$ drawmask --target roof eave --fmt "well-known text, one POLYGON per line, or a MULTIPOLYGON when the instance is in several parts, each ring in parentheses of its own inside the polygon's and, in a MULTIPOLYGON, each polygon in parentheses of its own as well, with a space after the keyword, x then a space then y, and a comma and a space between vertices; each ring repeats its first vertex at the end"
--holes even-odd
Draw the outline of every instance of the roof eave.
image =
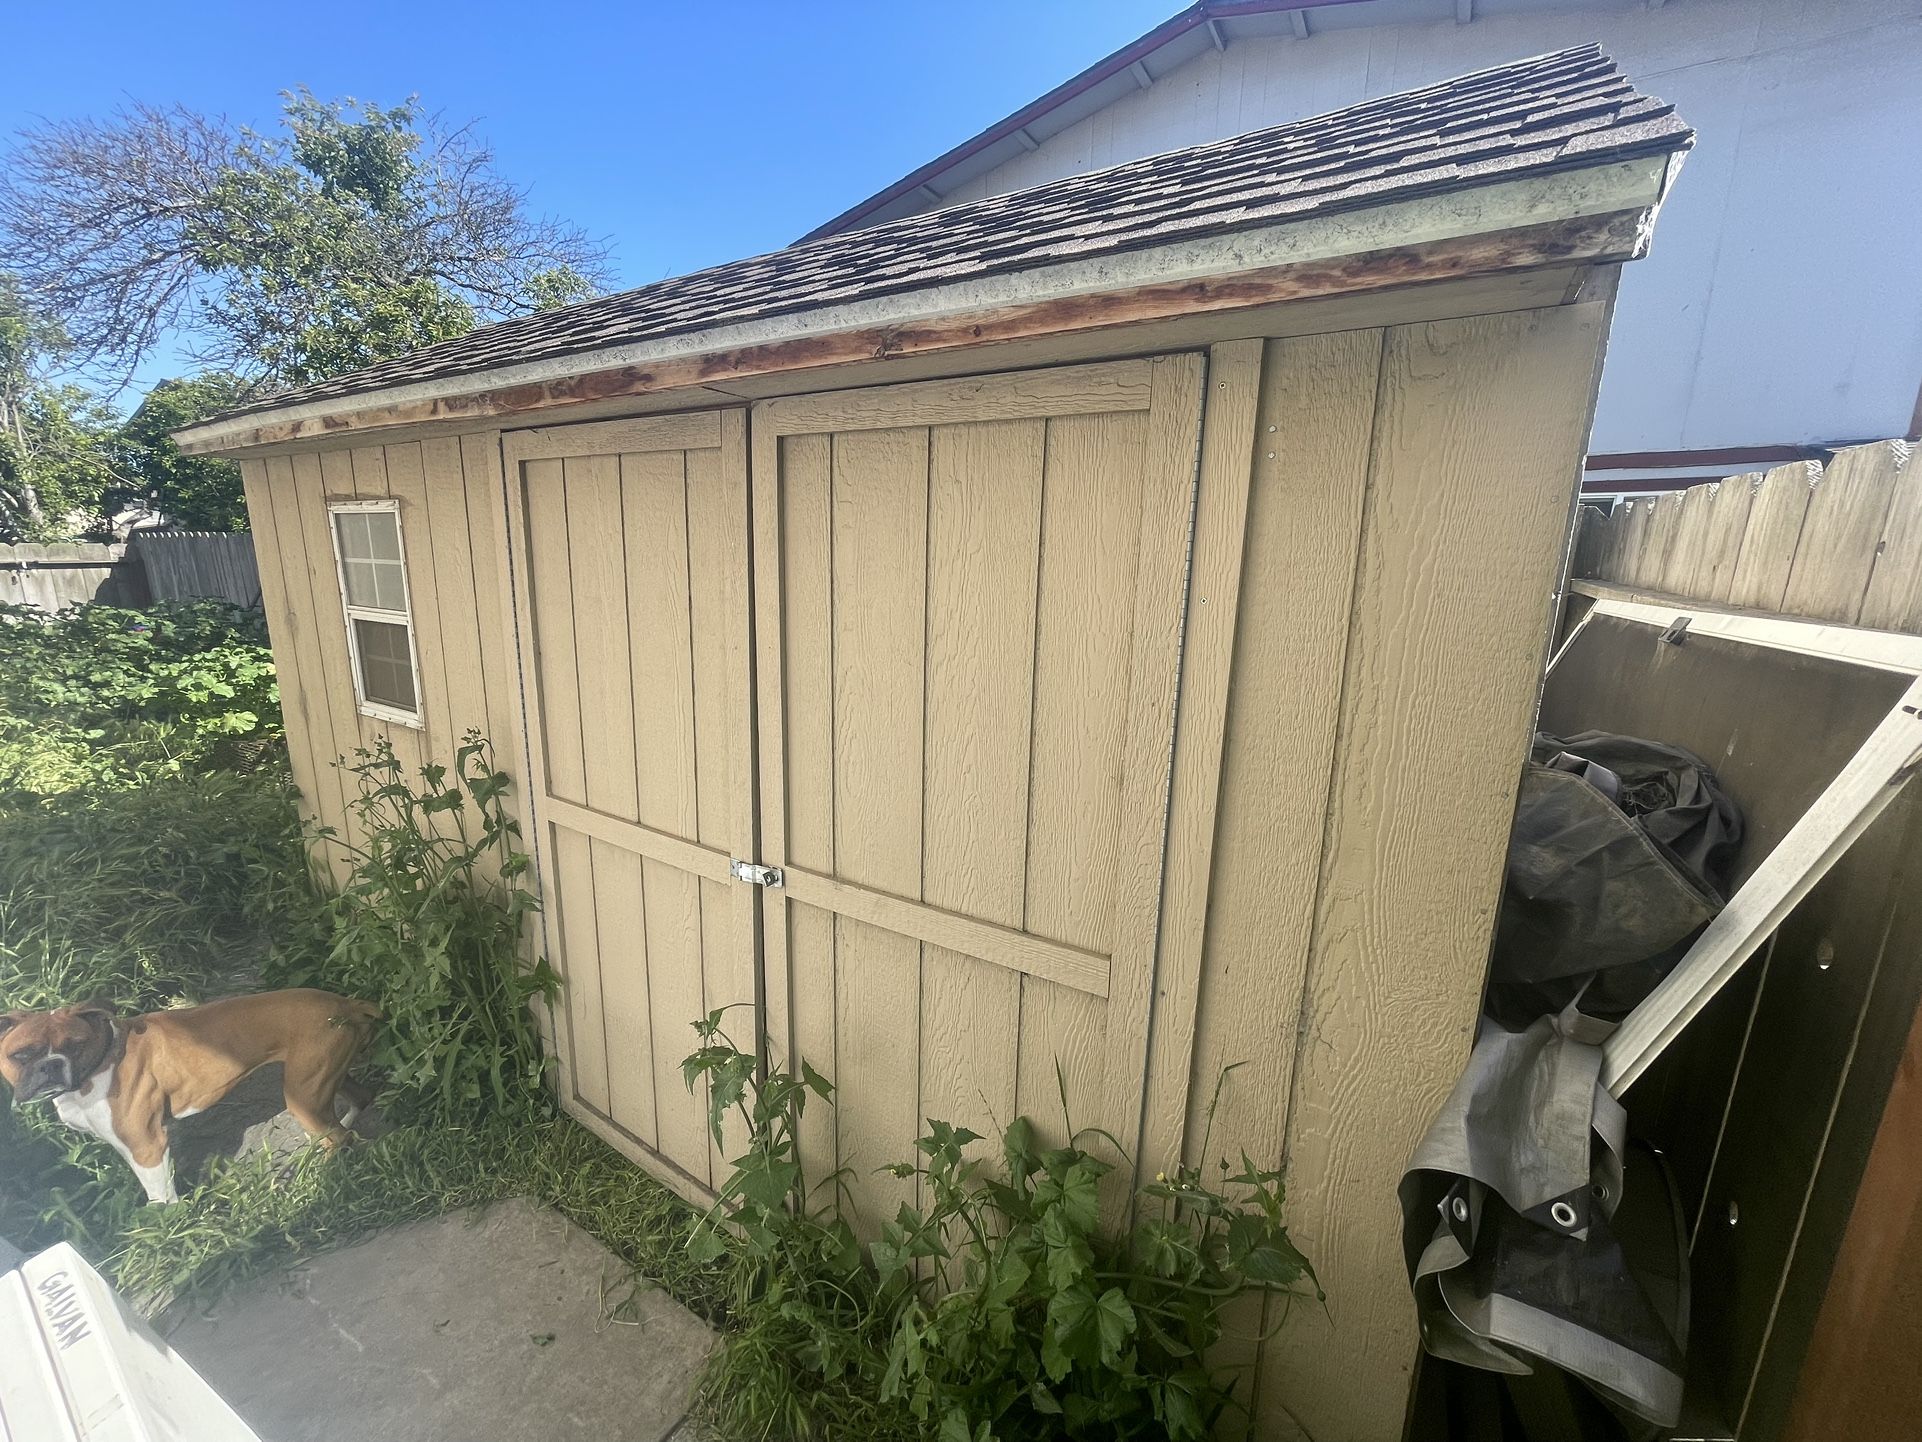
POLYGON ((678 334, 210 421, 174 433, 183 453, 235 455, 270 447, 463 419, 480 425, 561 420, 569 407, 766 376, 1215 312, 1559 265, 1624 261, 1641 255, 1673 171, 1672 147, 1639 155, 1197 238, 678 334))

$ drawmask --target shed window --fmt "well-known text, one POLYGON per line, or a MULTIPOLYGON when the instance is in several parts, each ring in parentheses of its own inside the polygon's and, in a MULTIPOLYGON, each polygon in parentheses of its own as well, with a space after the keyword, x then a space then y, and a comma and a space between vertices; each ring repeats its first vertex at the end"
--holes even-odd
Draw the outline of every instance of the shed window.
POLYGON ((337 503, 330 510, 358 707, 363 713, 409 725, 419 725, 420 704, 417 662, 397 501, 387 500, 337 503))

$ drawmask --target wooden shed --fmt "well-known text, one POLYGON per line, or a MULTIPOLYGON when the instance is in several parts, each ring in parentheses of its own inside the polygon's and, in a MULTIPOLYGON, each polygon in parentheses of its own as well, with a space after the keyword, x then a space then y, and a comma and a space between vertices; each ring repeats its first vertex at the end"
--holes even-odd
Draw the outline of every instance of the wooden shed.
POLYGON ((336 755, 387 733, 405 760, 443 758, 477 725, 511 758, 544 899, 544 948, 566 979, 556 1048, 566 1108, 653 1173, 699 1197, 722 1169, 677 1068, 703 1010, 753 1001, 777 1054, 803 1055, 838 1083, 839 1109, 808 1118, 812 1166, 851 1165, 863 1222, 894 1212, 903 1184, 872 1169, 906 1155, 929 1115, 976 1126, 1024 1112, 1058 1129, 1057 1064, 1076 1117, 1131 1142, 1145 1172, 1199 1154, 1208 1095, 1233 1062, 1210 1150, 1287 1164, 1295 1230, 1329 1290, 1327 1313, 1293 1320, 1259 1367, 1259 1435, 1287 1436, 1290 1414, 1320 1440, 1398 1436, 1417 1345, 1401 1265, 1395 1180, 1470 1047, 1519 768, 1529 740, 1619 264, 1640 257, 1690 131, 1590 47, 1525 61, 1321 117, 889 223, 499 325, 194 426, 182 449, 242 460, 299 786, 317 819, 344 823, 336 755))

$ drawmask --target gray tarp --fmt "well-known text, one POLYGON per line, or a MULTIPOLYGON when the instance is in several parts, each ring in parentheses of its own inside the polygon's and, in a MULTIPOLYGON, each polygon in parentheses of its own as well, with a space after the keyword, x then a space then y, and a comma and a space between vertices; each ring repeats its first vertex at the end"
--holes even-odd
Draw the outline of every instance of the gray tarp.
POLYGON ((1624 1108, 1600 1086, 1601 1044, 1718 909, 1741 833, 1741 818, 1698 757, 1660 744, 1589 732, 1566 740, 1540 736, 1521 792, 1492 971, 1491 1006, 1466 1070, 1418 1147, 1400 1186, 1405 1254, 1426 1348, 1437 1356, 1498 1372, 1525 1373, 1543 1359, 1586 1381, 1611 1402, 1649 1421, 1672 1424, 1680 1407, 1687 1317, 1686 1259, 1672 1192, 1661 1165, 1644 1151, 1629 1168, 1624 1108), (1621 1213, 1628 1185, 1637 1189, 1629 1217, 1621 1213))

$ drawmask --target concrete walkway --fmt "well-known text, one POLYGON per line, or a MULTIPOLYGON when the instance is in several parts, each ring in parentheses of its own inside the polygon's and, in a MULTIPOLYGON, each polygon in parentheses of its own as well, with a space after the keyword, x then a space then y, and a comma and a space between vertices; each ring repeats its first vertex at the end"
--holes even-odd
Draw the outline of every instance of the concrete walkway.
POLYGON ((231 1291, 207 1315, 190 1315, 167 1339, 267 1442, 335 1442, 359 1438, 398 1442, 662 1442, 679 1428, 713 1335, 701 1321, 660 1292, 642 1294, 634 1324, 613 1323, 604 1315, 603 1284, 619 1297, 626 1268, 584 1231, 531 1201, 514 1201, 389 1230, 358 1246, 316 1257, 286 1276, 231 1291))

